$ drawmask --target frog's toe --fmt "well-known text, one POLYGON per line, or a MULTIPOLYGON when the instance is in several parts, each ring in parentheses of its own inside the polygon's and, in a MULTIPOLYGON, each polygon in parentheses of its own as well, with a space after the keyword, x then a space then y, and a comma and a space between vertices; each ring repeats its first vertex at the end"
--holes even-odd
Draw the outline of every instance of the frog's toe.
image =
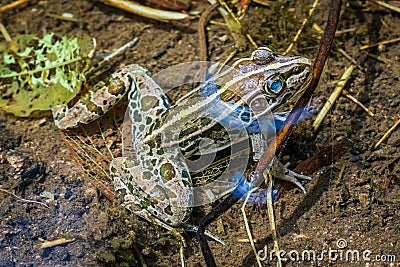
MULTIPOLYGON (((297 173, 293 171, 289 170, 287 170, 290 174, 291 175, 297 178, 297 179, 306 180, 310 180, 313 179, 309 176, 297 173)), ((287 173, 286 175, 288 175, 287 173)))
POLYGON ((309 176, 297 173, 288 169, 285 170, 284 177, 280 178, 283 180, 285 180, 291 182, 298 186, 305 194, 306 192, 306 191, 302 184, 299 181, 299 179, 304 180, 311 180, 311 177, 309 176))

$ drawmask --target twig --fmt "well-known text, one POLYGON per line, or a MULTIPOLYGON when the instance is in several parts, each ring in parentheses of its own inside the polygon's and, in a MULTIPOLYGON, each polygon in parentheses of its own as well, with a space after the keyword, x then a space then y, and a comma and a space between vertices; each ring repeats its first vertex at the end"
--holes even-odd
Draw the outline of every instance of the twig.
POLYGON ((309 13, 307 17, 307 18, 304 19, 300 28, 297 32, 292 42, 286 50, 282 55, 286 55, 292 48, 296 42, 297 42, 299 37, 308 21, 311 17, 319 1, 320 0, 315 0, 310 10, 309 9, 309 13))
POLYGON ((138 248, 136 244, 134 244, 133 247, 135 251, 138 256, 139 260, 142 265, 142 267, 147 267, 147 265, 144 259, 142 254, 138 248))
POLYGON ((183 20, 189 18, 189 15, 177 12, 161 10, 152 8, 135 3, 130 1, 118 0, 100 0, 100 2, 126 11, 140 16, 165 22, 173 20, 183 20))
POLYGON ((322 34, 323 34, 324 31, 323 30, 318 24, 314 23, 313 23, 312 27, 317 33, 322 34))
POLYGON ((354 65, 351 65, 347 68, 346 68, 341 77, 334 90, 317 116, 312 126, 315 133, 317 131, 322 121, 337 99, 339 97, 351 74, 354 69, 354 65))
POLYGON ((370 1, 372 2, 383 7, 396 12, 400 13, 400 8, 392 5, 388 3, 382 1, 376 0, 374 1, 370 1))
POLYGON ((356 30, 356 28, 348 28, 350 29, 337 30, 335 33, 335 37, 338 37, 344 34, 351 33, 351 32, 355 32, 356 30))
POLYGON ((64 244, 69 243, 75 241, 75 238, 69 239, 61 238, 54 240, 50 240, 52 241, 45 240, 41 238, 38 238, 38 240, 42 242, 39 248, 42 249, 48 248, 64 244))
POLYGON ((127 43, 120 47, 104 58, 97 64, 87 71, 85 75, 88 77, 92 76, 93 74, 105 65, 112 59, 126 52, 129 48, 133 47, 137 43, 138 39, 136 36, 133 40, 127 43))
POLYGON ((362 67, 362 66, 358 64, 356 60, 345 52, 342 48, 339 47, 337 48, 339 52, 349 60, 361 70, 361 71, 366 72, 366 69, 362 67))
POLYGON ((224 67, 226 67, 229 61, 232 60, 233 57, 238 53, 238 49, 236 48, 234 48, 234 49, 228 56, 221 65, 218 70, 218 73, 220 73, 224 67))
POLYGON ((345 164, 344 166, 343 164, 340 170, 337 178, 335 182, 335 186, 337 186, 341 183, 343 176, 345 168, 345 164))
POLYGON ((273 3, 272 1, 264 0, 252 0, 253 2, 267 7, 271 7, 273 3))
POLYGON ((246 197, 242 206, 240 209, 242 213, 246 230, 248 237, 248 241, 250 242, 253 252, 255 255, 257 263, 259 267, 262 267, 262 265, 256 249, 255 246, 251 231, 249 225, 246 214, 245 207, 247 203, 249 198, 254 191, 258 190, 258 187, 256 187, 247 192, 247 193, 246 197))
POLYGON ((29 200, 21 198, 13 193, 4 189, 1 189, 0 187, 0 191, 9 194, 18 199, 18 201, 29 203, 33 203, 45 206, 47 208, 49 208, 49 206, 41 202, 35 201, 33 200, 29 200))
POLYGON ((207 61, 207 56, 208 58, 207 51, 207 39, 205 31, 206 25, 207 22, 210 16, 212 11, 219 6, 218 2, 215 3, 207 7, 202 13, 198 23, 199 46, 199 57, 201 61, 207 61))
MULTIPOLYGON (((237 239, 237 242, 242 243, 249 243, 251 242, 249 238, 245 238, 243 239, 237 239)), ((259 243, 259 240, 257 239, 253 239, 252 237, 253 242, 255 243, 259 243)))
POLYGON ((273 239, 274 247, 275 254, 277 258, 277 265, 278 267, 282 267, 282 264, 280 256, 280 250, 278 245, 278 241, 276 227, 274 215, 273 202, 272 195, 273 179, 271 174, 269 170, 267 169, 266 169, 263 174, 264 175, 265 183, 269 185, 268 186, 266 191, 267 201, 267 205, 269 222, 273 239))
POLYGON ((46 13, 45 15, 52 18, 65 21, 72 22, 78 22, 78 19, 75 18, 62 15, 55 14, 51 13, 46 13))
MULTIPOLYGON (((254 48, 258 48, 257 44, 256 44, 252 38, 246 31, 238 19, 226 3, 222 0, 218 0, 221 6, 217 8, 219 12, 222 16, 234 40, 235 44, 235 48, 236 48, 240 51, 244 49, 247 45, 243 40, 243 39, 247 39, 253 46, 254 48)), ((209 3, 213 5, 213 4, 217 3, 217 0, 208 0, 209 3)))
POLYGON ((185 267, 184 251, 184 245, 183 247, 182 242, 180 242, 180 246, 179 253, 180 251, 179 255, 180 253, 181 266, 184 267, 185 267))
POLYGON ((8 10, 16 7, 25 3, 29 1, 30 0, 18 0, 14 2, 4 6, 0 7, 0 13, 4 12, 8 10))
POLYGON ((11 37, 8 32, 4 25, 0 22, 0 31, 4 37, 7 42, 10 42, 12 40, 11 37))
POLYGON ((382 45, 390 44, 391 43, 398 42, 400 41, 400 37, 398 38, 393 39, 380 42, 373 44, 363 46, 359 48, 360 51, 368 49, 374 47, 382 45))
POLYGON ((395 123, 384 135, 373 147, 373 149, 375 149, 390 136, 390 135, 400 124, 400 119, 395 122, 395 123))
POLYGON ((363 110, 367 112, 369 116, 373 117, 374 115, 374 113, 373 113, 366 107, 360 102, 355 98, 349 94, 346 90, 344 90, 342 91, 342 95, 343 95, 361 107, 363 110))
POLYGON ((389 59, 384 58, 380 56, 375 55, 370 53, 366 53, 367 55, 368 56, 384 63, 390 65, 388 64, 393 64, 393 61, 389 59))
MULTIPOLYGON (((253 39, 244 29, 241 23, 238 18, 237 18, 233 12, 229 7, 224 0, 219 0, 220 3, 222 7, 224 7, 228 12, 231 17, 238 27, 239 27, 241 34, 245 36, 255 49, 259 48, 258 47, 258 46, 253 39)), ((226 21, 229 28, 230 23, 229 25, 228 21, 222 13, 221 13, 226 21)), ((234 32, 233 30, 232 32, 234 32)))

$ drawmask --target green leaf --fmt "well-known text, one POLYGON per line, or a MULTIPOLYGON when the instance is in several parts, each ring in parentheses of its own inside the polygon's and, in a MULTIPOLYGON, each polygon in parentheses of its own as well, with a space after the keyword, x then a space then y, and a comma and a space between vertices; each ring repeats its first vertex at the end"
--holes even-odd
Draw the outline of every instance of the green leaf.
POLYGON ((0 44, 0 58, 2 58, 0 65, 0 108, 17 116, 29 116, 32 112, 37 111, 51 110, 58 105, 65 105, 77 95, 86 79, 84 74, 90 64, 89 53, 93 49, 93 45, 90 41, 90 37, 85 36, 81 38, 69 38, 65 36, 61 38, 55 38, 54 33, 49 33, 41 38, 31 35, 19 35, 9 43, 5 44, 0 44))

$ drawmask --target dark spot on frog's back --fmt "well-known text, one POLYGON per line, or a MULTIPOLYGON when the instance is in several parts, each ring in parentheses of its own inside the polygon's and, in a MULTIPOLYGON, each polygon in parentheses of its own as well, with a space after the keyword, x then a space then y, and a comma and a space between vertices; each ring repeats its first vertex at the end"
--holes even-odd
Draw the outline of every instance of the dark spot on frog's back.
POLYGON ((175 177, 176 174, 173 165, 170 163, 165 163, 161 165, 160 169, 160 173, 163 178, 168 181, 175 177))
POLYGON ((164 210, 165 213, 171 216, 173 215, 173 213, 171 209, 171 207, 169 204, 164 210))
POLYGON ((182 170, 182 177, 185 178, 189 178, 189 174, 186 170, 182 170))
POLYGON ((159 105, 159 99, 157 97, 149 95, 145 95, 147 96, 143 96, 141 100, 141 104, 143 111, 147 111, 159 105))
POLYGON ((96 113, 97 114, 100 116, 104 114, 104 112, 102 108, 103 107, 98 107, 96 113))
POLYGON ((190 187, 192 185, 190 184, 188 179, 182 179, 181 181, 184 186, 186 187, 190 187))
POLYGON ((142 176, 144 179, 151 180, 152 178, 153 177, 151 172, 149 171, 145 171, 144 173, 143 171, 143 176, 142 176))
POLYGON ((127 186, 129 191, 131 192, 135 191, 134 190, 132 183, 128 183, 126 184, 127 186))
POLYGON ((169 101, 166 96, 162 96, 163 105, 166 107, 169 107, 170 106, 169 101))
POLYGON ((117 197, 119 201, 123 202, 125 197, 127 194, 126 189, 122 188, 124 189, 121 189, 117 190, 117 197))
POLYGON ((117 92, 116 96, 117 95, 124 95, 126 92, 127 91, 125 85, 124 85, 122 86, 121 86, 117 92))
POLYGON ((138 110, 134 110, 133 114, 132 118, 133 116, 133 121, 136 122, 141 122, 142 120, 142 116, 140 115, 138 110))
POLYGON ((130 105, 131 110, 134 110, 138 107, 137 106, 136 102, 132 101, 131 100, 130 105))
POLYGON ((156 177, 159 173, 158 169, 154 169, 153 172, 153 173, 156 177))
POLYGON ((144 131, 145 127, 146 126, 142 124, 140 125, 139 126, 139 131, 142 131, 140 132, 144 131))
POLYGON ((108 92, 111 94, 116 96, 125 94, 126 90, 126 89, 125 85, 123 81, 119 81, 119 83, 117 84, 112 84, 108 86, 108 92))

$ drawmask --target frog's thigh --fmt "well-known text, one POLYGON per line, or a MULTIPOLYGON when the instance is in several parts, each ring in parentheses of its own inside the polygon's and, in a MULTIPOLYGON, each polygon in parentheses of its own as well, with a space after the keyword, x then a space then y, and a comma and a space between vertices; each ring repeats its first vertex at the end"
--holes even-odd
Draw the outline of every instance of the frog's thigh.
POLYGON ((187 195, 190 195, 189 188, 179 186, 174 183, 163 184, 159 179, 150 173, 135 161, 126 157, 114 158, 110 165, 111 178, 118 196, 123 202, 124 206, 136 214, 150 221, 154 218, 149 218, 149 213, 153 216, 172 226, 178 226, 188 219, 191 213, 190 202, 187 195), (176 195, 176 191, 184 195, 176 195), (181 202, 187 202, 186 204, 181 202))
POLYGON ((162 88, 149 76, 143 72, 139 72, 135 74, 135 83, 133 83, 129 95, 129 109, 132 113, 131 119, 139 118, 140 121, 149 124, 162 113, 166 111, 170 106, 169 101, 162 88))

